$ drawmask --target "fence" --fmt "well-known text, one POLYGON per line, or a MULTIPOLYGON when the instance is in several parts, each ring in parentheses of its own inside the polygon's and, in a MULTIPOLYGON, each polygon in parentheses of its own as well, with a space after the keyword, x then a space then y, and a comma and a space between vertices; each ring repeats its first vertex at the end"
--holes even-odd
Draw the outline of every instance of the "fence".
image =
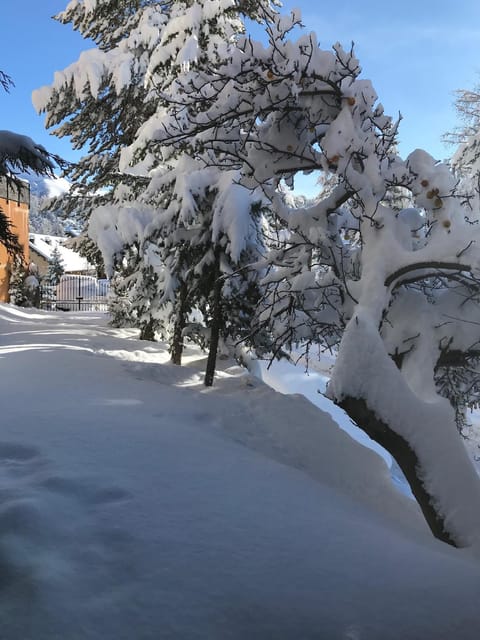
POLYGON ((106 280, 100 280, 91 276, 71 275, 65 275, 60 278, 58 285, 40 285, 40 308, 47 310, 72 311, 108 311, 108 296, 110 288, 110 283, 106 280))

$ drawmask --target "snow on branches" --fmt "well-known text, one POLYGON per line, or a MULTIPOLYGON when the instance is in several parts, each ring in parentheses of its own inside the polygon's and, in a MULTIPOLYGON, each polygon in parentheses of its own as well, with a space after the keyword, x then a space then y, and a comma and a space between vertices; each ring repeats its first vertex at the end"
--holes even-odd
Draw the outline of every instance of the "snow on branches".
MULTIPOLYGON (((320 49, 315 34, 302 33, 295 41, 288 35, 300 23, 298 14, 287 17, 264 13, 268 42, 266 46, 247 36, 238 38, 212 74, 208 69, 188 70, 177 77, 163 103, 141 131, 134 145, 147 145, 152 154, 168 155, 168 148, 206 157, 211 164, 237 170, 245 188, 261 188, 270 203, 278 229, 265 263, 266 272, 257 325, 271 332, 277 351, 295 344, 320 343, 325 348, 340 347, 330 389, 331 398, 348 409, 369 433, 378 439, 379 425, 392 436, 382 441, 400 461, 435 535, 455 544, 469 544, 480 535, 480 521, 455 505, 455 493, 442 486, 440 469, 432 459, 427 444, 435 434, 451 452, 453 466, 465 468, 459 475, 472 503, 480 501, 480 493, 461 446, 446 445, 456 437, 454 412, 438 392, 442 391, 443 372, 452 350, 472 355, 477 349, 475 310, 479 301, 478 261, 480 256, 477 213, 466 207, 451 169, 419 149, 404 160, 396 152, 397 122, 386 116, 370 81, 363 79, 355 53, 336 44, 330 52, 320 49), (296 174, 315 170, 334 178, 331 189, 311 207, 294 211, 277 192, 282 181, 293 186, 296 174), (411 395, 412 416, 398 419, 395 393, 404 387, 403 403, 411 395), (411 428, 420 418, 425 427, 421 435, 411 428), (408 206, 394 206, 400 191, 408 206)), ((470 385, 472 399, 477 399, 478 384, 470 385)))
POLYGON ((43 146, 36 143, 29 137, 9 131, 4 130, 0 132, 0 175, 8 175, 30 170, 36 173, 47 173, 52 174, 54 169, 61 161, 59 158, 49 153, 43 146))
POLYGON ((372 83, 363 77, 355 52, 336 43, 330 50, 320 48, 316 35, 302 30, 299 12, 281 16, 268 1, 257 3, 228 0, 140 3, 133 11, 129 2, 114 3, 119 27, 111 31, 107 17, 111 0, 73 0, 60 18, 96 41, 98 47, 55 78, 53 86, 37 94, 37 105, 60 135, 69 135, 76 146, 89 145, 87 154, 72 175, 83 183, 84 193, 95 190, 89 231, 104 251, 107 263, 126 275, 119 289, 130 298, 135 319, 148 336, 159 330, 172 336, 172 358, 179 363, 184 337, 195 324, 198 338, 210 343, 210 384, 219 339, 244 340, 271 354, 312 343, 339 352, 328 393, 364 430, 388 448, 405 472, 434 535, 455 545, 480 543, 480 488, 456 431, 455 421, 469 402, 479 402, 477 318, 480 289, 479 214, 464 195, 450 168, 419 149, 403 160, 397 153, 396 140, 399 123, 385 114, 372 83), (320 172, 326 185, 315 202, 294 208, 285 195, 285 185, 294 186, 298 173, 320 172), (242 11, 263 22, 267 42, 257 42, 245 32, 242 11), (457 480, 444 478, 447 459, 457 480), (455 393, 453 379, 464 386, 455 393), (449 375, 456 366, 462 375, 449 375))

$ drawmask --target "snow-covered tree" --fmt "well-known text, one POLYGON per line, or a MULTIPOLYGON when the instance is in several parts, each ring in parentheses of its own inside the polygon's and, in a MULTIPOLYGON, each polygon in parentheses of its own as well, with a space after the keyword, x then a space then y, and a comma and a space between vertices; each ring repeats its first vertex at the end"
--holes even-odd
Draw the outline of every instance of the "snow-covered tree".
POLYGON ((459 180, 465 200, 470 208, 476 209, 480 208, 480 86, 475 86, 473 90, 457 90, 455 104, 460 124, 452 131, 445 134, 444 141, 456 147, 450 162, 459 180))
POLYGON ((14 255, 21 253, 21 247, 18 240, 18 237, 15 232, 12 224, 10 220, 4 213, 0 207, 0 242, 7 250, 9 254, 14 255))
MULTIPOLYGON (((456 146, 450 163, 458 179, 457 191, 463 195, 465 206, 472 211, 480 211, 480 86, 476 85, 472 90, 457 90, 455 103, 459 124, 455 129, 445 134, 444 141, 451 145, 456 146)), ((467 416, 467 410, 478 406, 478 397, 480 386, 479 372, 480 348, 472 348, 466 353, 456 352, 454 359, 454 365, 447 367, 439 367, 437 379, 443 394, 448 397, 456 411, 459 429, 468 438, 470 425, 467 416)), ((446 362, 451 363, 452 358, 448 358, 446 362)), ((476 219, 472 222, 477 223, 476 219)))
POLYGON ((246 206, 246 191, 242 190, 242 211, 252 212, 250 227, 242 221, 236 227, 227 216, 226 198, 237 190, 235 185, 210 168, 203 172, 200 157, 193 160, 180 151, 150 154, 144 142, 152 115, 166 103, 164 95, 173 95, 177 75, 188 75, 190 69, 214 68, 228 46, 244 29, 240 13, 255 18, 260 6, 269 2, 252 3, 233 0, 170 2, 118 3, 118 27, 112 37, 109 2, 88 3, 74 0, 59 18, 62 22, 69 22, 84 35, 94 38, 99 47, 83 54, 79 61, 57 76, 52 86, 38 91, 34 99, 38 108, 47 113, 47 125, 57 126, 56 135, 69 135, 76 146, 89 144, 89 152, 69 176, 75 183, 75 191, 90 199, 85 211, 96 211, 89 231, 101 247, 110 266, 125 270, 126 282, 118 286, 129 296, 128 315, 137 319, 143 337, 152 337, 158 329, 172 341, 172 360, 179 363, 188 317, 194 308, 200 310, 206 327, 198 334, 212 346, 218 342, 221 321, 217 301, 219 288, 228 296, 229 320, 234 318, 234 309, 238 309, 238 316, 223 333, 229 337, 240 318, 247 324, 245 291, 253 292, 252 277, 243 263, 253 257, 251 240, 254 235, 258 196, 253 196, 246 206), (235 275, 227 285, 224 279, 228 271, 235 275))
POLYGON ((336 44, 331 52, 320 48, 313 33, 301 33, 296 41, 287 36, 299 23, 299 14, 289 16, 267 15, 269 42, 268 47, 247 37, 232 45, 214 74, 205 69, 176 78, 177 109, 160 109, 151 119, 148 132, 151 154, 166 146, 194 155, 209 153, 211 164, 238 171, 245 187, 262 187, 278 219, 289 230, 268 257, 267 291, 259 316, 260 325, 269 328, 279 348, 301 342, 339 350, 328 393, 370 436, 390 451, 403 470, 435 537, 462 547, 480 539, 480 484, 456 429, 455 412, 441 383, 445 372, 469 363, 475 383, 463 390, 470 399, 478 397, 478 323, 476 319, 480 293, 479 212, 468 207, 449 168, 419 149, 403 160, 396 152, 397 124, 385 115, 370 81, 362 78, 355 54, 336 44), (294 210, 276 192, 281 180, 293 185, 296 174, 316 170, 336 177, 336 185, 313 206, 294 210), (397 189, 412 205, 399 211, 397 189))
MULTIPOLYGON (((184 333, 209 350, 206 378, 206 384, 212 384, 217 350, 220 340, 232 346, 248 333, 259 296, 257 271, 250 266, 259 260, 262 247, 260 236, 261 202, 255 200, 251 193, 237 184, 235 173, 219 171, 215 168, 205 169, 201 164, 182 156, 174 172, 173 196, 163 216, 159 216, 147 231, 147 241, 154 251, 161 269, 160 304, 167 302, 167 310, 172 328, 171 340, 172 360, 180 364, 184 333), (201 314, 203 322, 189 322, 189 315, 195 310, 201 314)), ((156 181, 152 181, 152 188, 157 189, 156 181)))
POLYGON ((61 205, 65 212, 82 212, 84 226, 92 209, 115 200, 121 200, 125 191, 134 190, 138 182, 142 183, 142 178, 123 174, 119 170, 119 159, 123 148, 133 142, 137 129, 153 111, 155 96, 145 86, 145 77, 152 48, 157 44, 166 17, 165 13, 169 3, 140 0, 133 2, 129 0, 86 2, 82 0, 74 0, 55 18, 64 24, 69 24, 83 36, 94 41, 97 46, 81 53, 79 60, 55 75, 52 85, 41 88, 32 94, 37 111, 46 114, 46 126, 52 128, 52 133, 59 137, 68 137, 74 149, 86 149, 85 155, 65 172, 74 187, 68 197, 62 199, 61 205))
MULTIPOLYGON (((154 118, 148 120, 139 131, 135 143, 125 152, 123 160, 131 166, 141 166, 155 172, 146 191, 153 200, 158 193, 166 207, 164 217, 160 216, 150 229, 151 236, 146 243, 157 247, 156 255, 161 266, 161 302, 169 301, 170 322, 173 328, 171 343, 173 362, 180 363, 184 336, 186 332, 209 349, 205 384, 212 384, 217 350, 220 339, 237 341, 248 326, 259 295, 255 272, 247 266, 258 259, 259 198, 237 185, 235 172, 223 172, 211 165, 199 151, 194 160, 180 149, 173 149, 173 153, 150 148, 151 127, 157 123, 154 118), (202 314, 203 323, 188 327, 188 317, 194 309, 202 314)), ((181 119, 182 104, 176 93, 176 80, 180 75, 184 81, 205 71, 214 72, 223 59, 226 51, 244 29, 238 14, 239 5, 231 0, 172 3, 168 21, 158 48, 152 54, 148 72, 148 82, 157 90, 159 97, 156 113, 164 107, 175 118, 181 119)), ((239 11, 247 10, 244 4, 239 11)))
MULTIPOLYGON (((51 174, 56 165, 61 165, 62 161, 58 157, 51 154, 42 146, 36 143, 29 137, 6 130, 0 130, 0 177, 18 186, 16 174, 29 170, 39 174, 51 174)), ((18 254, 21 250, 18 240, 10 221, 0 208, 0 241, 10 254, 18 254)), ((8 91, 14 83, 7 74, 0 70, 0 85, 4 90, 8 91)))
POLYGON ((21 307, 39 307, 40 303, 40 285, 38 275, 38 268, 36 264, 32 262, 27 267, 24 262, 22 255, 18 254, 14 256, 12 271, 10 275, 9 290, 10 301, 14 304, 21 307))
POLYGON ((57 246, 56 245, 50 256, 48 270, 45 279, 49 285, 57 285, 61 277, 65 272, 63 261, 61 254, 57 246))
POLYGON ((105 267, 101 253, 96 243, 85 233, 80 234, 75 230, 67 229, 64 243, 66 247, 74 251, 87 260, 87 262, 95 268, 96 273, 96 277, 102 279, 106 278, 105 267))
POLYGON ((191 298, 214 316, 221 278, 247 247, 245 228, 230 235, 228 207, 220 205, 231 188, 262 193, 277 221, 263 281, 266 291, 258 310, 258 331, 269 330, 277 349, 301 343, 339 350, 328 393, 364 430, 392 453, 404 472, 435 536, 457 546, 472 544, 480 538, 480 485, 457 431, 451 391, 455 386, 454 376, 443 382, 455 368, 468 373, 462 392, 466 403, 477 398, 478 346, 476 313, 479 295, 478 213, 458 191, 457 181, 450 169, 419 149, 403 160, 396 152, 397 124, 385 115, 371 82, 362 78, 355 54, 336 44, 331 52, 320 48, 315 34, 302 32, 295 41, 288 34, 299 25, 300 15, 278 16, 261 2, 255 8, 267 24, 267 46, 239 33, 234 9, 256 4, 228 1, 141 3, 73 0, 62 17, 100 45, 56 78, 53 88, 41 91, 35 100, 61 135, 70 135, 77 146, 90 143, 88 159, 75 174, 87 191, 104 188, 93 200, 97 208, 96 237, 108 264, 121 260, 132 246, 139 249, 129 255, 129 290, 146 322, 157 319, 164 303, 178 304, 184 282, 199 276, 191 298), (311 206, 293 209, 277 191, 282 182, 292 186, 298 173, 317 170, 334 179, 332 189, 311 206), (172 178, 172 173, 189 160, 203 166, 172 178), (121 18, 118 29, 111 30, 110 9, 121 18), (399 194, 410 203, 407 209, 399 202, 399 194), (207 189, 204 176, 212 176, 207 189))
POLYGON ((23 258, 20 254, 16 254, 13 259, 9 281, 9 296, 11 303, 21 307, 29 306, 29 299, 25 285, 25 281, 28 274, 26 266, 24 263, 23 258))
POLYGON ((38 308, 40 305, 40 283, 39 276, 38 267, 35 262, 30 262, 27 271, 27 275, 24 282, 24 286, 28 302, 28 306, 33 306, 38 308))
POLYGON ((455 146, 466 143, 468 140, 471 145, 472 138, 478 134, 480 130, 480 85, 476 85, 472 90, 466 89, 460 89, 455 92, 455 108, 460 122, 458 126, 452 131, 446 133, 444 137, 444 141, 455 146))
MULTIPOLYGON (((152 50, 159 42, 169 3, 142 1, 132 3, 128 0, 114 2, 103 0, 93 3, 74 0, 57 18, 60 22, 71 25, 82 35, 95 41, 97 47, 82 53, 78 61, 60 73, 55 74, 53 85, 38 90, 33 97, 38 110, 47 114, 46 125, 54 128, 55 135, 70 138, 74 148, 87 148, 87 152, 68 173, 74 187, 68 197, 63 199, 62 206, 66 211, 82 211, 84 231, 92 210, 103 210, 111 205, 124 212, 128 206, 136 201, 136 194, 144 189, 147 181, 141 172, 137 175, 120 171, 119 162, 123 149, 133 142, 137 130, 154 110, 156 96, 146 85, 146 75, 152 50)), ((114 253, 108 252, 107 265, 124 272, 126 282, 120 283, 117 273, 114 290, 121 291, 122 303, 115 303, 114 322, 119 323, 122 317, 129 323, 136 321, 144 338, 142 322, 130 303, 123 304, 126 295, 131 295, 132 272, 130 259, 123 260, 125 254, 138 255, 138 248, 130 252, 129 243, 137 244, 136 222, 132 221, 126 237, 121 239, 121 231, 117 235, 114 253), (124 314, 128 309, 128 320, 124 314)), ((95 259, 99 250, 83 232, 81 245, 95 259)))

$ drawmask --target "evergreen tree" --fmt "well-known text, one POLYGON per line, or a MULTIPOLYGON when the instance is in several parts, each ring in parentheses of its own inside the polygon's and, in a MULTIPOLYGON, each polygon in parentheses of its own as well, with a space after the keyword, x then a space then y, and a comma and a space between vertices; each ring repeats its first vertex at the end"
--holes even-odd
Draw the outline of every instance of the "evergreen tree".
POLYGON ((38 276, 38 270, 37 265, 33 262, 26 266, 21 255, 15 255, 12 270, 10 275, 9 294, 11 303, 21 307, 40 307, 40 286, 38 276))
MULTIPOLYGON (((16 177, 16 173, 29 170, 39 174, 51 174, 55 166, 64 164, 59 157, 51 154, 41 146, 37 144, 29 137, 3 129, 0 133, 0 177, 18 187, 19 183, 16 177)), ((22 251, 16 235, 10 221, 0 208, 0 241, 11 255, 17 255, 22 251)), ((13 81, 6 73, 0 70, 0 86, 7 92, 13 85, 13 81)))
MULTIPOLYGON (((127 262, 132 270, 128 290, 149 329, 167 302, 174 307, 173 324, 192 308, 205 309, 205 324, 210 323, 210 343, 214 348, 226 315, 234 305, 228 298, 223 276, 244 273, 251 220, 232 233, 227 194, 263 192, 278 222, 266 261, 265 294, 259 308, 258 326, 269 331, 278 349, 300 342, 339 350, 328 393, 363 430, 392 453, 407 477, 430 528, 437 538, 458 546, 473 544, 480 536, 480 485, 456 430, 454 411, 439 389, 439 370, 470 366, 477 381, 478 307, 480 300, 478 211, 464 202, 450 169, 419 149, 403 160, 396 151, 397 124, 385 115, 370 81, 361 78, 355 53, 336 44, 330 52, 319 47, 315 34, 301 33, 295 42, 288 36, 300 23, 300 14, 276 15, 268 4, 229 0, 152 3, 72 0, 64 18, 96 41, 99 48, 71 67, 39 101, 51 124, 63 123, 58 132, 72 136, 75 144, 91 143, 89 157, 76 174, 87 190, 108 186, 96 199, 106 207, 97 211, 93 231, 107 263, 118 264, 134 244, 139 250, 127 262), (293 186, 296 174, 317 170, 334 177, 332 189, 313 205, 293 210, 277 190, 282 182, 293 186), (237 12, 253 8, 266 22, 268 46, 243 36, 237 12), (447 480, 442 459, 448 458, 455 472, 447 480), (409 194, 410 208, 400 208, 404 188, 409 194), (119 18, 120 28, 111 31, 112 16, 119 18)), ((473 384, 466 395, 474 399, 480 388, 473 384)), ((211 383, 212 348, 207 383, 211 383)), ((476 153, 477 143, 471 139, 470 151, 476 153)), ((173 334, 184 335, 182 325, 173 334)))
MULTIPOLYGON (((114 269, 124 271, 123 253, 129 254, 129 244, 121 240, 113 255, 109 251, 106 268, 103 264, 98 248, 85 233, 92 210, 102 211, 112 205, 119 210, 134 202, 136 195, 144 188, 146 181, 141 172, 137 176, 120 170, 119 163, 124 148, 133 142, 137 129, 153 112, 156 98, 153 91, 146 88, 146 73, 152 49, 158 44, 169 3, 160 2, 121 0, 117 2, 102 0, 93 4, 76 0, 69 3, 67 9, 55 17, 62 23, 70 25, 86 38, 92 38, 98 47, 81 55, 79 60, 63 72, 63 76, 52 85, 39 90, 34 96, 37 109, 47 114, 47 126, 54 127, 54 134, 60 137, 70 137, 73 147, 87 148, 87 152, 76 165, 70 168, 68 175, 74 186, 72 193, 65 196, 60 204, 66 212, 82 212, 83 220, 78 220, 83 231, 79 240, 82 250, 94 264, 114 275, 114 269)), ((130 290, 130 282, 121 283, 117 275, 113 289, 121 295, 121 301, 113 303, 113 321, 117 324, 123 320, 129 324, 136 321, 139 315, 127 300, 130 290)), ((124 276, 130 280, 131 270, 128 266, 124 276)), ((143 331, 139 320, 137 326, 143 331)))
POLYGON ((13 261, 13 265, 11 270, 9 288, 9 295, 11 303, 17 306, 24 307, 29 306, 29 298, 25 282, 28 274, 27 269, 20 255, 15 255, 13 261))
POLYGON ((457 366, 470 384, 463 391, 472 401, 478 397, 480 375, 476 313, 480 301, 478 208, 467 205, 449 168, 419 149, 403 160, 396 151, 397 124, 385 115, 370 81, 360 78, 360 67, 354 53, 336 44, 331 52, 320 49, 315 34, 303 34, 294 42, 288 35, 300 22, 299 14, 266 16, 269 47, 245 38, 226 51, 226 59, 210 75, 207 69, 177 77, 171 109, 157 110, 155 138, 149 147, 199 155, 209 164, 238 172, 240 182, 250 188, 260 185, 270 200, 273 214, 279 221, 276 229, 286 228, 271 245, 267 261, 266 293, 259 307, 258 326, 270 331, 277 351, 299 345, 318 345, 320 349, 339 349, 328 394, 365 432, 390 451, 404 472, 434 535, 452 545, 469 545, 480 536, 480 516, 472 516, 480 501, 480 485, 456 430, 455 415, 441 380, 457 366), (293 185, 297 173, 316 170, 334 178, 332 188, 312 206, 293 209, 277 190, 282 182, 293 185), (434 441, 455 468, 455 500, 443 465, 436 464, 430 449, 434 441), (460 493, 469 497, 459 506, 457 499, 460 493))
POLYGON ((137 130, 153 111, 156 98, 152 90, 145 87, 146 74, 151 51, 157 44, 166 18, 165 13, 168 3, 145 0, 102 0, 92 3, 75 0, 55 18, 63 24, 69 24, 84 37, 93 39, 98 47, 81 54, 79 60, 57 75, 53 84, 34 91, 34 103, 38 111, 46 114, 46 126, 53 128, 52 133, 60 138, 68 137, 75 149, 87 149, 86 154, 74 165, 70 165, 65 173, 74 186, 71 193, 62 198, 61 203, 54 202, 51 206, 61 206, 65 213, 82 212, 84 227, 93 209, 106 203, 122 201, 127 191, 140 189, 144 183, 143 178, 119 172, 119 162, 123 148, 133 142, 137 130))
POLYGON ((79 235, 66 232, 68 237, 65 241, 65 246, 71 249, 87 260, 89 264, 95 267, 97 279, 106 279, 105 266, 101 253, 98 247, 92 239, 85 233, 79 235))
POLYGON ((14 227, 9 219, 0 208, 0 242, 6 249, 9 254, 13 256, 20 254, 22 250, 18 240, 18 237, 14 231, 14 227))
MULTIPOLYGON (((177 194, 182 193, 184 176, 178 169, 200 176, 199 159, 190 164, 180 150, 170 155, 148 147, 155 123, 150 117, 167 104, 164 95, 175 96, 177 75, 188 75, 191 69, 214 68, 223 59, 225 50, 244 29, 240 14, 247 11, 255 18, 259 4, 229 0, 203 2, 120 2, 116 10, 119 26, 112 35, 108 1, 92 5, 74 1, 58 19, 69 22, 84 35, 93 36, 99 48, 82 55, 78 63, 68 68, 56 85, 39 91, 35 100, 38 108, 46 112, 48 125, 57 126, 56 135, 69 135, 77 147, 88 142, 90 151, 69 176, 76 184, 75 192, 90 201, 81 205, 88 214, 94 209, 96 222, 88 228, 99 245, 109 253, 107 261, 118 269, 126 268, 128 282, 120 288, 129 295, 129 316, 137 318, 142 337, 151 336, 158 330, 172 342, 172 358, 180 363, 181 347, 189 313, 200 304, 209 333, 217 334, 220 315, 214 303, 227 260, 229 237, 208 227, 215 217, 207 215, 215 198, 222 203, 223 182, 210 169, 200 181, 203 185, 199 190, 190 180, 191 192, 186 196, 194 201, 195 214, 186 223, 181 212, 189 208, 177 194), (128 213, 131 226, 138 223, 137 211, 155 207, 156 219, 148 227, 124 234, 127 222, 109 224, 115 214, 112 209, 128 213), (107 247, 105 239, 115 227, 117 239, 107 247), (138 243, 138 251, 130 252, 130 242, 138 243), (160 193, 158 186, 158 174, 163 175, 160 193), (102 194, 91 198, 89 193, 100 190, 102 194), (103 240, 96 235, 95 228, 102 230, 103 240), (205 178, 213 182, 215 188, 208 188, 205 178)), ((247 273, 236 263, 227 267, 231 272, 247 273)), ((216 207, 216 218, 226 208, 224 203, 216 207)), ((230 287, 229 291, 241 291, 241 287, 230 287)))
POLYGON ((151 234, 148 239, 156 248, 161 268, 161 304, 168 300, 166 320, 171 328, 170 342, 173 362, 180 364, 183 340, 185 334, 209 351, 205 383, 212 384, 217 350, 220 341, 231 346, 249 335, 254 311, 259 298, 258 271, 251 266, 260 260, 263 243, 260 236, 261 202, 236 183, 235 175, 204 168, 186 157, 180 157, 178 166, 174 172, 174 195, 164 216, 157 219, 159 226, 147 230, 151 234), (194 310, 202 316, 203 322, 190 323, 189 318, 194 310))
POLYGON ((46 275, 46 280, 49 285, 55 286, 59 283, 60 278, 65 272, 62 258, 58 247, 55 247, 52 252, 49 261, 48 271, 46 275))
POLYGON ((258 260, 260 218, 254 195, 250 200, 235 183, 235 173, 203 168, 208 162, 208 150, 197 150, 195 162, 179 147, 169 151, 152 143, 151 131, 156 129, 158 117, 166 114, 179 121, 183 118, 181 97, 178 93, 179 77, 182 83, 215 69, 221 65, 230 46, 245 29, 239 17, 239 5, 229 0, 213 2, 177 2, 172 4, 168 22, 158 49, 153 53, 149 68, 149 83, 158 88, 160 98, 155 114, 140 130, 135 142, 124 156, 124 160, 135 166, 141 158, 144 167, 158 172, 150 182, 147 192, 153 201, 159 192, 166 205, 165 213, 151 229, 152 237, 145 240, 159 247, 162 276, 160 280, 163 301, 168 300, 172 326, 171 341, 172 361, 179 364, 181 360, 183 337, 185 333, 209 349, 205 384, 212 385, 218 344, 221 338, 239 340, 249 327, 254 304, 248 306, 246 292, 258 298, 259 290, 248 264, 258 260), (188 317, 194 309, 202 313, 203 323, 189 326, 188 317), (228 279, 234 272, 236 281, 228 283, 228 279))

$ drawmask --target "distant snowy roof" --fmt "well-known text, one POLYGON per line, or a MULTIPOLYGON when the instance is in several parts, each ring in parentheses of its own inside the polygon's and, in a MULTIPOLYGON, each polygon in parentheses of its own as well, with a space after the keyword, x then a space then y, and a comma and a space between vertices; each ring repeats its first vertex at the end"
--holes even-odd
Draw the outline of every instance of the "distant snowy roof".
POLYGON ((50 260, 53 250, 57 247, 60 253, 65 272, 90 271, 94 271, 95 267, 84 258, 70 248, 64 246, 68 239, 64 237, 53 236, 41 234, 30 234, 30 247, 47 260, 50 260))

